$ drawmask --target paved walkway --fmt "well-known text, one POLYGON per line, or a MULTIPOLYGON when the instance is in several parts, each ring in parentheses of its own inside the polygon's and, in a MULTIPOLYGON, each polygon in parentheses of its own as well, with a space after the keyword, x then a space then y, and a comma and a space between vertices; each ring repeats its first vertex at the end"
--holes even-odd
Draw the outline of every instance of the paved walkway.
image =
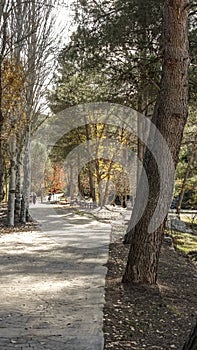
POLYGON ((33 217, 39 221, 42 226, 39 232, 14 233, 0 237, 0 350, 9 350, 99 350, 103 350, 103 335, 102 331, 103 319, 104 289, 106 269, 103 265, 107 262, 110 231, 110 225, 98 222, 84 215, 83 217, 72 213, 66 213, 61 209, 53 210, 51 205, 37 205, 31 210, 33 217))

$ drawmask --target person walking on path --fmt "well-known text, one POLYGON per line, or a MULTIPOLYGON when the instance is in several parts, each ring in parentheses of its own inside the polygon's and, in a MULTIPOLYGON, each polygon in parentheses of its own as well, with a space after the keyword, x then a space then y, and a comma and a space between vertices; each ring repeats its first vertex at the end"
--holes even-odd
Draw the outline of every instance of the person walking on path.
POLYGON ((33 193, 33 204, 35 205, 36 204, 36 200, 37 198, 36 193, 33 193))
POLYGON ((50 203, 52 195, 53 194, 49 193, 48 200, 49 204, 50 203))

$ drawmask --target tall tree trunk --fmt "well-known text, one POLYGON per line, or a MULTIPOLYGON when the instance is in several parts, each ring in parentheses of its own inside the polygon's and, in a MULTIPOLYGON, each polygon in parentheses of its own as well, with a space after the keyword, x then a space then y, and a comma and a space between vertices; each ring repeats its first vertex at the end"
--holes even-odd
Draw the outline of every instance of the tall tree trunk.
POLYGON ((95 202, 96 201, 95 190, 93 175, 92 167, 92 163, 90 161, 88 164, 88 176, 89 180, 90 194, 91 199, 92 197, 93 202, 95 202))
MULTIPOLYGON (((90 197, 92 198, 93 202, 96 202, 95 185, 94 186, 93 171, 93 167, 92 162, 89 162, 88 165, 88 175, 90 191, 90 197)), ((88 141, 91 140, 91 136, 90 125, 88 125, 88 122, 86 118, 85 117, 85 122, 86 122, 85 126, 86 136, 87 146, 87 150, 89 155, 91 154, 91 150, 88 141)))
POLYGON ((15 216, 14 217, 15 209, 15 205, 16 185, 16 138, 14 134, 12 137, 11 135, 10 146, 10 167, 9 182, 9 186, 8 205, 8 214, 7 218, 8 226, 14 226, 14 222, 15 216))
POLYGON ((185 191, 185 189, 188 178, 191 168, 192 164, 196 154, 197 148, 195 143, 193 143, 190 157, 189 158, 189 159, 186 170, 183 180, 181 188, 179 195, 179 199, 177 205, 177 213, 180 218, 180 215, 181 207, 185 191))
POLYGON ((184 344, 184 346, 182 350, 196 350, 197 348, 197 321, 196 324, 193 328, 193 329, 190 334, 188 341, 184 344))
POLYGON ((5 171, 5 163, 3 151, 1 143, 1 140, 0 143, 0 204, 4 198, 4 187, 5 171))
POLYGON ((19 147, 17 148, 16 165, 16 192, 15 209, 15 215, 17 219, 20 218, 21 208, 21 148, 19 147))
POLYGON ((76 185, 74 181, 74 169, 72 164, 70 164, 70 199, 73 200, 74 200, 75 191, 75 187, 76 185))
POLYGON ((140 137, 142 134, 142 126, 140 118, 138 118, 138 132, 139 138, 138 136, 137 151, 137 185, 139 182, 140 178, 142 169, 142 165, 144 154, 144 146, 143 142, 142 142, 140 137))
POLYGON ((0 59, 0 203, 2 202, 4 195, 4 183, 5 167, 5 163, 3 149, 3 143, 2 139, 3 125, 4 121, 2 109, 2 93, 3 95, 2 88, 2 69, 1 67, 2 63, 2 59, 0 59))
POLYGON ((102 194, 100 188, 101 184, 100 186, 101 179, 99 163, 99 159, 95 159, 95 166, 96 182, 95 194, 96 196, 96 202, 98 205, 98 206, 102 208, 103 204, 102 201, 102 194))
POLYGON ((30 150, 30 123, 28 124, 26 128, 25 138, 24 151, 23 170, 24 174, 23 187, 22 195, 21 212, 20 219, 21 217, 21 222, 25 224, 29 219, 29 204, 30 196, 31 176, 31 169, 30 150))
POLYGON ((2 202, 4 195, 4 186, 5 168, 5 162, 3 148, 3 142, 2 138, 3 128, 4 118, 2 108, 2 98, 3 94, 2 87, 2 56, 0 53, 0 203, 2 202))
POLYGON ((110 204, 108 203, 109 195, 109 191, 110 179, 109 177, 110 175, 109 172, 106 180, 106 181, 103 197, 103 205, 105 206, 106 204, 110 204))
POLYGON ((4 195, 4 188, 5 168, 5 162, 3 146, 3 140, 2 138, 4 121, 4 116, 2 108, 3 101, 3 97, 2 70, 4 56, 6 47, 7 35, 7 22, 8 16, 4 11, 4 7, 5 3, 3 1, 1 8, 0 19, 4 21, 3 22, 1 29, 2 38, 1 38, 0 59, 0 204, 3 199, 4 195))
MULTIPOLYGON (((137 143, 137 184, 139 183, 142 169, 142 165, 144 154, 144 143, 142 142, 142 138, 143 128, 142 121, 139 115, 139 117, 137 120, 137 132, 138 136, 137 143)), ((143 105, 143 93, 140 88, 140 91, 137 93, 139 94, 138 99, 138 106, 137 106, 139 114, 140 113, 142 113, 143 105)), ((141 78, 141 73, 140 76, 141 78)))
MULTIPOLYGON (((175 168, 176 168, 184 127, 187 121, 188 107, 188 66, 189 62, 188 45, 188 12, 189 0, 164 0, 163 25, 163 67, 161 83, 161 87, 156 104, 152 121, 163 137, 166 141, 171 153, 175 168)), ((156 208, 159 215, 157 202, 159 198, 159 210, 164 213, 170 203, 173 189, 172 185, 169 181, 173 174, 173 169, 170 169, 170 157, 165 154, 166 151, 157 138, 157 133, 153 127, 148 138, 151 143, 151 147, 146 149, 143 163, 149 186, 149 192, 146 207, 142 216, 134 228, 127 233, 126 242, 131 244, 126 269, 123 278, 123 282, 156 284, 158 263, 164 228, 164 222, 158 223, 155 230, 155 223, 157 220, 155 213, 156 208), (159 169, 164 169, 167 177, 160 180, 159 169), (161 198, 161 182, 167 192, 162 191, 163 198, 161 198), (161 160, 159 164, 155 161, 157 159, 161 160)), ((133 212, 129 226, 131 226, 132 221, 143 200, 144 183, 142 175, 133 212)))

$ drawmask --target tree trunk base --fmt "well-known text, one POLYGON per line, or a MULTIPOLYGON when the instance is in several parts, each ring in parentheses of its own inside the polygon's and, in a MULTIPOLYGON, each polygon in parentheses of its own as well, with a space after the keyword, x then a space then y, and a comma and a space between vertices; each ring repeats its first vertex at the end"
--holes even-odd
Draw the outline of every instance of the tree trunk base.
POLYGON ((188 340, 185 344, 182 350, 196 350, 197 348, 197 321, 196 324, 191 332, 191 333, 188 340))

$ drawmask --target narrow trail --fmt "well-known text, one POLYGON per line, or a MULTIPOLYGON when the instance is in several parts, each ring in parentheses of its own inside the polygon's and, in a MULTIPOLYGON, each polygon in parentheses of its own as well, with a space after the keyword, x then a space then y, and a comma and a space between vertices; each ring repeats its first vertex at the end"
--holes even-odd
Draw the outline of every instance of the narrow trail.
POLYGON ((103 322, 104 288, 107 269, 104 265, 107 261, 111 226, 97 221, 84 215, 83 217, 71 212, 66 212, 49 205, 38 204, 31 209, 32 217, 37 220, 41 229, 37 232, 25 232, 8 234, 1 237, 0 256, 0 350, 7 350, 47 350, 102 350, 104 341, 102 328, 103 322))

